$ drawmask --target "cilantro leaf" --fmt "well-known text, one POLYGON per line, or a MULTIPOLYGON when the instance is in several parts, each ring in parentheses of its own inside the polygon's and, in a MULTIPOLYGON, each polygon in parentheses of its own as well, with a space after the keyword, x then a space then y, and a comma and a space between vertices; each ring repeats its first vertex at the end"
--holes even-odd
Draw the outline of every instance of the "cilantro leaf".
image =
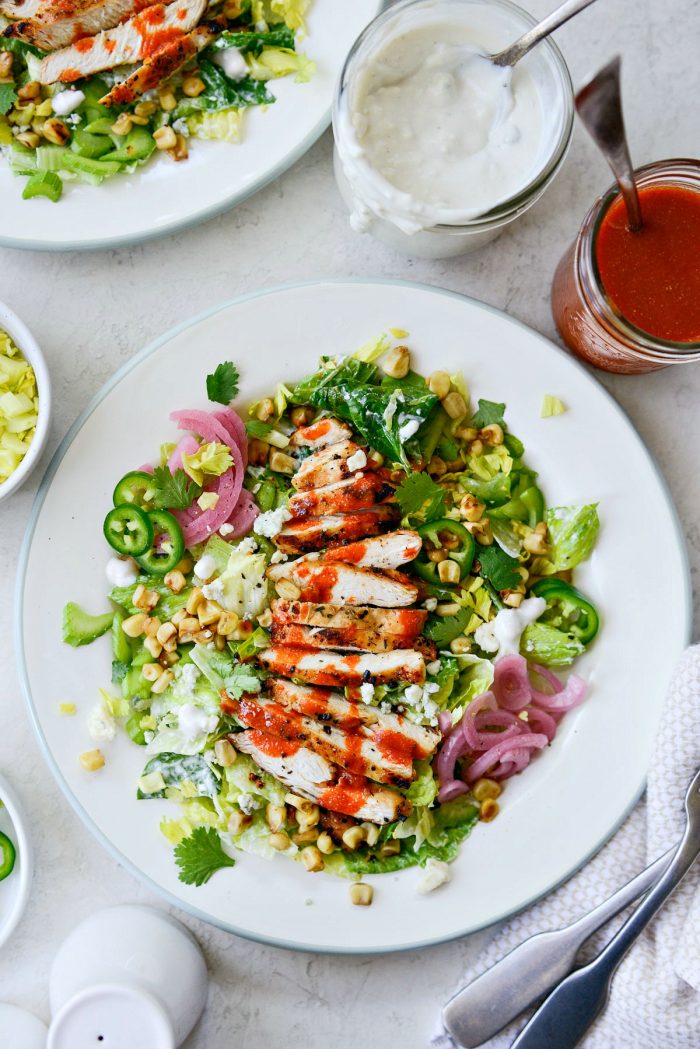
POLYGON ((445 515, 445 491, 438 485, 425 473, 418 472, 410 474, 405 478, 396 490, 396 497, 404 517, 411 515, 421 515, 426 522, 438 519, 445 515))
POLYGON ((480 574, 490 582, 498 590, 514 589, 522 582, 518 572, 519 564, 518 559, 510 556, 496 543, 489 546, 481 546, 477 548, 476 556, 480 565, 480 574))
POLYGON ((234 700, 240 698, 241 695, 247 692, 258 692, 260 689, 260 679, 252 670, 252 669, 244 664, 236 664, 230 672, 223 675, 224 682, 227 695, 234 700))
POLYGON ((254 438, 263 439, 269 435, 273 428, 273 424, 269 422, 265 422, 255 419, 250 419, 245 424, 246 431, 249 436, 254 438))
POLYGON ((153 497, 153 504, 156 509, 185 509, 190 506, 201 493, 203 488, 190 479, 183 469, 177 469, 173 475, 167 466, 154 468, 153 479, 153 484, 155 491, 153 497))
POLYGON ((179 880, 185 883, 200 886, 208 881, 216 871, 235 865, 235 860, 223 851, 219 835, 213 827, 196 827, 191 835, 181 841, 174 850, 175 859, 179 869, 179 880))
POLYGON ((430 617, 424 631, 425 636, 436 643, 438 647, 446 646, 463 632, 472 616, 472 609, 463 608, 456 615, 448 617, 430 617))
POLYGON ((0 86, 0 115, 5 115, 10 111, 17 100, 18 96, 12 84, 1 83, 0 86))
POLYGON ((206 380, 207 395, 210 401, 228 405, 238 393, 239 373, 235 365, 228 360, 218 365, 213 373, 207 375, 206 380))
POLYGON ((482 399, 478 400, 478 408, 472 419, 472 426, 478 429, 481 429, 492 424, 498 424, 503 428, 507 427, 504 418, 504 414, 506 407, 505 403, 500 403, 482 399))

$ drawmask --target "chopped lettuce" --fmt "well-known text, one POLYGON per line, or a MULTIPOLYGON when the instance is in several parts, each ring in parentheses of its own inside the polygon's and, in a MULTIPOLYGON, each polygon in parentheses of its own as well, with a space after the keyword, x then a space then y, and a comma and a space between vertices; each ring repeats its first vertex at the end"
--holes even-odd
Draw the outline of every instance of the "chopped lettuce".
POLYGON ((229 696, 236 699, 245 692, 256 692, 260 690, 260 679, 251 666, 236 662, 230 651, 220 651, 200 645, 195 645, 190 654, 192 660, 218 695, 219 690, 225 689, 229 696))
POLYGON ((523 633, 521 641, 521 652, 528 660, 540 663, 546 666, 568 666, 584 651, 585 647, 578 639, 544 623, 537 622, 528 626, 523 633))
POLYGON ((566 406, 559 397, 546 393, 543 397, 540 410, 540 416, 542 419, 560 415, 566 412, 566 406))
POLYGON ((590 556, 596 541, 600 526, 596 503, 582 506, 554 507, 548 509, 545 516, 547 525, 550 550, 546 557, 538 558, 533 565, 533 572, 542 575, 548 575, 572 569, 590 556))
POLYGON ((232 465, 233 460, 228 446, 215 442, 201 445, 193 454, 182 453, 182 462, 185 473, 200 486, 205 483, 205 478, 222 476, 232 465))
POLYGON ((239 142, 242 134, 243 110, 236 107, 228 107, 212 112, 203 111, 192 115, 187 119, 187 126, 191 135, 202 140, 219 140, 235 144, 239 142))
POLYGON ((274 47, 266 47, 258 57, 249 56, 248 63, 251 77, 261 81, 283 77, 295 73, 295 81, 299 83, 309 82, 316 72, 316 63, 306 55, 288 48, 274 47))
POLYGON ((426 761, 417 761, 415 765, 416 777, 406 792, 407 798, 416 806, 430 806, 436 798, 438 789, 430 762, 426 761))
POLYGON ((182 788, 184 784, 191 784, 195 792, 192 796, 200 796, 214 798, 219 794, 219 783, 210 766, 201 755, 187 755, 172 753, 162 753, 152 758, 145 766, 141 780, 143 787, 145 778, 158 774, 163 786, 151 793, 145 793, 140 787, 137 793, 138 800, 166 797, 167 788, 182 788))
POLYGON ((189 117, 198 112, 225 110, 233 107, 242 108, 254 105, 271 104, 275 102, 275 97, 268 90, 264 81, 255 79, 248 75, 239 80, 234 80, 227 76, 223 70, 209 59, 202 57, 199 61, 200 76, 205 85, 205 90, 195 98, 185 97, 179 101, 173 113, 173 119, 177 120, 182 117, 189 117))

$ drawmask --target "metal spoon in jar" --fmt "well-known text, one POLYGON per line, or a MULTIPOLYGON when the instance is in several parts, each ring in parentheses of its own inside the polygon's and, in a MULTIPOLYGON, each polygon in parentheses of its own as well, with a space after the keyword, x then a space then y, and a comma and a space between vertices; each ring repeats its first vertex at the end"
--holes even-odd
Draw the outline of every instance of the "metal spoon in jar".
POLYGON ((592 4, 596 0, 567 0, 554 11, 501 52, 487 56, 492 63, 498 66, 513 66, 530 51, 533 47, 574 16, 584 9, 592 4))
POLYGON ((628 218, 628 227, 631 232, 638 232, 643 226, 641 208, 625 132, 622 109, 620 77, 621 58, 617 56, 577 93, 575 100, 576 109, 584 125, 602 152, 612 170, 624 201, 628 218))

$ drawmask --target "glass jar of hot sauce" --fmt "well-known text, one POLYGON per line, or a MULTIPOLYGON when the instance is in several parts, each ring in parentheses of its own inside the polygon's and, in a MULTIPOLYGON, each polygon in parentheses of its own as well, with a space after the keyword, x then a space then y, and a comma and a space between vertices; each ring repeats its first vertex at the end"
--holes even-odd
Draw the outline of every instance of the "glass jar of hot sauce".
POLYGON ((567 347, 584 361, 608 372, 638 374, 663 368, 670 364, 700 360, 700 161, 688 159, 658 161, 634 172, 645 225, 636 234, 626 229, 626 212, 616 185, 597 200, 585 218, 576 239, 559 262, 552 286, 552 311, 557 328, 567 347))

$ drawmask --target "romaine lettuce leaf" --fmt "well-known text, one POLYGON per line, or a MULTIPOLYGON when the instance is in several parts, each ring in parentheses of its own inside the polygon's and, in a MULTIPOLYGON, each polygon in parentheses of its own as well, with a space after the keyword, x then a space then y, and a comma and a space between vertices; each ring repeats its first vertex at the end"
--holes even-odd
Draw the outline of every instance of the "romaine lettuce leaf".
POLYGON ((600 524, 596 503, 582 506, 552 507, 547 510, 545 519, 547 523, 550 551, 546 558, 538 559, 537 567, 533 566, 538 573, 547 575, 572 569, 590 556, 598 535, 600 524))
POLYGON ((154 793, 144 793, 139 789, 136 796, 139 800, 165 797, 167 787, 180 787, 183 782, 193 783, 198 795, 213 798, 217 796, 219 791, 219 783, 210 766, 201 755, 187 755, 172 753, 161 753, 149 760, 143 771, 143 777, 156 772, 160 773, 165 784, 163 789, 154 793))
POLYGON ((522 654, 529 660, 540 663, 546 666, 568 666, 584 651, 585 647, 578 639, 544 623, 536 622, 527 627, 522 636, 520 649, 522 654))

